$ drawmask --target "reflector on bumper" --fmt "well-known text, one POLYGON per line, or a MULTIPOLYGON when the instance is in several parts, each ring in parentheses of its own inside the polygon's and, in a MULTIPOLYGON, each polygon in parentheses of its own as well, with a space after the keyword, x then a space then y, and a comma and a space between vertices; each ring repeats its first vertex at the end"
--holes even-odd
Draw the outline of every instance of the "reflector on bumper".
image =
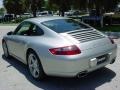
POLYGON ((97 65, 97 58, 92 58, 94 59, 90 59, 90 67, 93 67, 97 65))

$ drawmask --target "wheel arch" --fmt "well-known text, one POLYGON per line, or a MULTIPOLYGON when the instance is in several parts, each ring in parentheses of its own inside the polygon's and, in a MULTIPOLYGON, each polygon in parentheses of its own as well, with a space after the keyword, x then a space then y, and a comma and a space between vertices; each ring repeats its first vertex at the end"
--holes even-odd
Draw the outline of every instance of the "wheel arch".
POLYGON ((41 64, 44 74, 45 72, 45 71, 42 63, 40 57, 39 57, 37 52, 33 49, 32 48, 28 48, 26 52, 26 56, 27 66, 28 64, 28 55, 30 51, 32 51, 38 56, 40 64, 41 64))
POLYGON ((33 48, 28 48, 26 51, 26 60, 28 64, 28 55, 30 51, 34 51, 36 54, 35 50, 31 49, 33 48))
POLYGON ((33 51, 38 57, 41 64, 42 66, 41 60, 37 52, 35 52, 37 51, 31 48, 28 48, 26 52, 26 60, 28 64, 28 55, 30 51, 33 51))
POLYGON ((2 38, 2 43, 5 42, 4 38, 3 40, 2 38))

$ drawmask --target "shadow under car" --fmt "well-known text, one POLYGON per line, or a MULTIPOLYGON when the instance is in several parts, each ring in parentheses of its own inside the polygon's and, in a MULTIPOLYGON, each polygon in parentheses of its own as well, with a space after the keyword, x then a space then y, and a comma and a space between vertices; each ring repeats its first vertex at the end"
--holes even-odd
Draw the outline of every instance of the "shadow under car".
POLYGON ((4 57, 6 56, 2 55, 2 58, 11 65, 7 66, 7 68, 12 67, 14 67, 16 69, 26 77, 28 81, 29 81, 34 85, 39 88, 41 88, 45 90, 73 90, 71 89, 78 90, 95 90, 95 88, 96 88, 104 84, 104 83, 111 82, 111 81, 116 75, 116 73, 108 68, 103 68, 88 74, 88 75, 82 78, 75 78, 77 77, 71 78, 56 77, 48 76, 44 79, 46 80, 41 81, 37 81, 31 77, 27 69, 27 66, 20 62, 14 58, 12 57, 8 59, 4 57))

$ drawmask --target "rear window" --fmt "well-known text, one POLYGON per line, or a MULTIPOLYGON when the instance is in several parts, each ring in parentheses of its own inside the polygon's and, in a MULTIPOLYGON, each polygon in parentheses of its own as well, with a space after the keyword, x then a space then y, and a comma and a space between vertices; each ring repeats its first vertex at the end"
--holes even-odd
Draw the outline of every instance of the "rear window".
POLYGON ((71 31, 81 29, 81 30, 89 28, 91 28, 79 22, 72 19, 55 19, 57 20, 52 20, 43 22, 42 24, 47 27, 58 33, 68 32, 71 31))

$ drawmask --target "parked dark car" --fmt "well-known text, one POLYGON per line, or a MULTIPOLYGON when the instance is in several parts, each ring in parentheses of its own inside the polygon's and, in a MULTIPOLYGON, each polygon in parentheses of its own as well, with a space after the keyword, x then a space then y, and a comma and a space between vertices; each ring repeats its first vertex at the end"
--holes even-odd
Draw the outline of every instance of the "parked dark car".
POLYGON ((0 16, 0 23, 5 22, 6 22, 10 21, 14 19, 14 15, 10 14, 5 14, 7 15, 0 16))
POLYGON ((15 17, 11 14, 6 14, 5 16, 4 14, 3 20, 4 22, 13 20, 14 18, 15 17))

